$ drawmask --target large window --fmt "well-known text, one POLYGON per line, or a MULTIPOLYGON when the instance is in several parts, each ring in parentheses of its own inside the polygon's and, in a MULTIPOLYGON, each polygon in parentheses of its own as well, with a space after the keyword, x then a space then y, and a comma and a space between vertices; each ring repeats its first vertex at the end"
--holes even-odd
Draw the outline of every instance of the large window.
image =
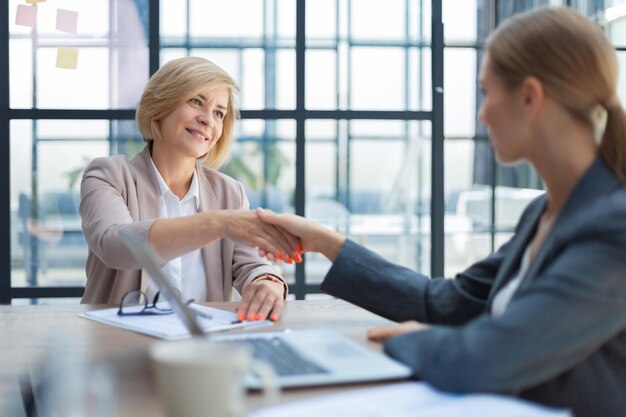
MULTIPOLYGON (((11 0, 0 8, 0 14, 10 29, 0 35, 0 140, 5 169, 0 180, 0 214, 6 227, 0 227, 0 303, 35 301, 39 298, 80 297, 85 281, 84 265, 87 253, 78 215, 80 176, 85 165, 95 157, 116 154, 135 155, 143 146, 134 123, 134 109, 147 79, 161 64, 179 56, 194 55, 208 58, 227 70, 242 88, 238 100, 243 113, 236 130, 237 143, 223 171, 243 182, 252 206, 307 215, 395 261, 423 273, 451 275, 491 252, 509 237, 522 209, 543 187, 530 166, 501 167, 495 161, 485 128, 476 121, 481 100, 476 81, 481 65, 484 41, 499 21, 515 13, 545 5, 568 4, 603 24, 625 61, 626 2, 578 0, 388 0, 383 7, 375 0, 55 0, 30 5, 21 0, 11 0)), ((319 292, 319 284, 330 264, 321 256, 308 254, 303 265, 281 267, 297 299, 319 292)), ((620 79, 620 93, 626 88, 620 79)))

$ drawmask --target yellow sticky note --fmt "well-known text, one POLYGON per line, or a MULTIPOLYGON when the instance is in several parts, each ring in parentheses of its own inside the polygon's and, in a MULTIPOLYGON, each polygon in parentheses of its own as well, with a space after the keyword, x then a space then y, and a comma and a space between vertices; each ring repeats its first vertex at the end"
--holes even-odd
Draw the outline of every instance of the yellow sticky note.
POLYGON ((57 50, 57 54, 56 67, 58 68, 73 69, 77 69, 78 49, 76 48, 59 47, 57 50))
POLYGON ((47 1, 45 0, 26 0, 26 3, 30 4, 41 3, 47 1))

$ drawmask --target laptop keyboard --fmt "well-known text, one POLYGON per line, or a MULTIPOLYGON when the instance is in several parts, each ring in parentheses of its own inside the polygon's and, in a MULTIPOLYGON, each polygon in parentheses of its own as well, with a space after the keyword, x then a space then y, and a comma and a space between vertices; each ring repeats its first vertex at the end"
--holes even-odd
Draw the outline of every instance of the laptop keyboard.
POLYGON ((258 338, 250 338, 240 339, 235 342, 242 343, 248 346, 251 350, 254 358, 269 363, 274 369, 279 376, 285 376, 330 373, 329 371, 302 356, 288 344, 278 337, 260 337, 258 338))

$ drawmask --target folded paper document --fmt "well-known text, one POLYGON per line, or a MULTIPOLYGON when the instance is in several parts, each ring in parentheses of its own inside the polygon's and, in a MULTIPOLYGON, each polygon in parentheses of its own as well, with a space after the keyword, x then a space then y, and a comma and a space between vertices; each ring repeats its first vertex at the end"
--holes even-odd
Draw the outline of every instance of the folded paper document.
POLYGON ((315 417, 319 416, 332 417, 366 416, 371 417, 490 417, 573 417, 569 411, 552 409, 514 398, 488 394, 450 394, 437 391, 424 382, 405 383, 389 385, 379 388, 360 389, 338 394, 269 407, 251 413, 247 417, 315 417))
MULTIPOLYGON (((144 315, 132 316, 118 315, 118 308, 107 308, 109 309, 89 311, 79 315, 81 317, 144 334, 163 339, 172 340, 182 339, 191 337, 190 333, 177 314, 157 315, 144 315)), ((267 326, 272 324, 270 320, 258 321, 249 321, 239 322, 235 313, 196 304, 189 305, 197 313, 197 321, 204 333, 216 332, 249 327, 267 326)))

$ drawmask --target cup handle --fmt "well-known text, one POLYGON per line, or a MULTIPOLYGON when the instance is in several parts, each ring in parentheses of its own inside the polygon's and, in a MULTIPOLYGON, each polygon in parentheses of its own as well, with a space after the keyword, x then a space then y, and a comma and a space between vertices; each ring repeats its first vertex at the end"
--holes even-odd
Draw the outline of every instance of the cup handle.
POLYGON ((280 395, 280 388, 277 376, 274 370, 267 363, 257 360, 253 360, 251 366, 251 371, 258 376, 261 381, 261 383, 264 395, 264 402, 268 404, 277 401, 280 395))

